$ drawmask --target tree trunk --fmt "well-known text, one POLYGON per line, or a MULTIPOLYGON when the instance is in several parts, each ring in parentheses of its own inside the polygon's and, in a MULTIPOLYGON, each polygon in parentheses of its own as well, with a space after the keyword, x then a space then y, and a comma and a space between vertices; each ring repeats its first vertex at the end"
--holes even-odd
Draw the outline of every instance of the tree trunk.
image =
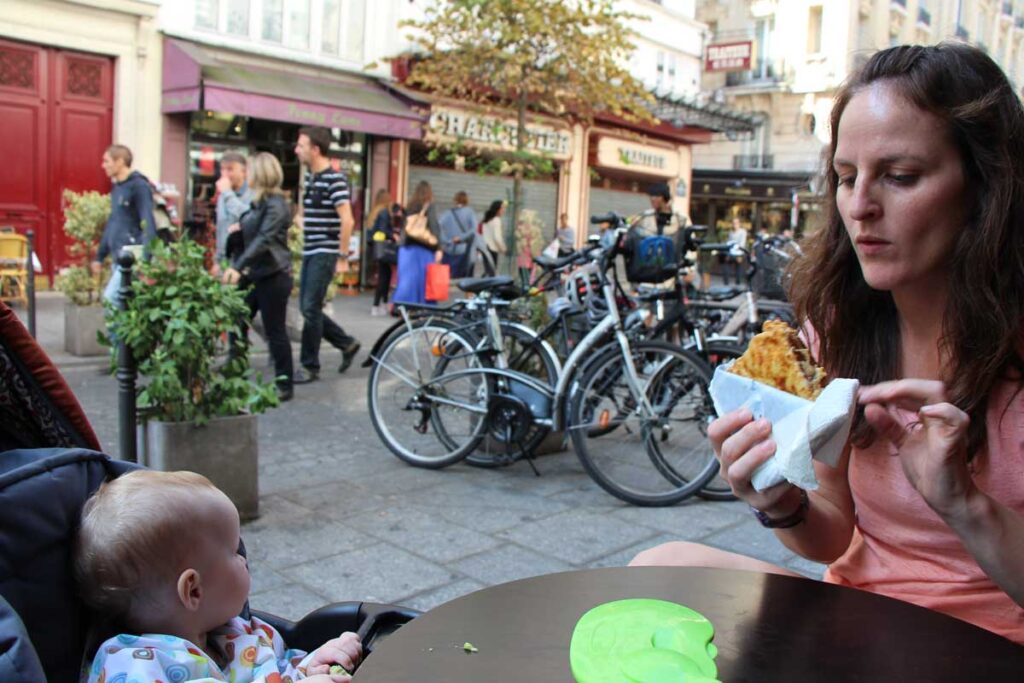
POLYGON ((527 92, 524 87, 520 94, 517 110, 517 135, 516 142, 517 162, 513 185, 512 228, 512 239, 507 242, 513 246, 509 251, 510 255, 510 272, 517 275, 517 271, 514 262, 522 247, 516 242, 515 234, 522 208, 523 182, 522 154, 526 151, 527 143, 526 113, 527 107, 527 92))

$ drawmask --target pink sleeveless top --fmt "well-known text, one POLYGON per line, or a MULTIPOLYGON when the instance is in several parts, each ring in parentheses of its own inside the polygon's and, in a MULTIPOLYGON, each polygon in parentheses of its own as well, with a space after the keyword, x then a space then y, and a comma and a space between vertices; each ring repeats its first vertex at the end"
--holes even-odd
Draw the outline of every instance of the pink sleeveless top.
MULTIPOLYGON (((867 449, 853 449, 849 466, 849 479, 858 520, 849 549, 829 567, 823 580, 893 597, 954 616, 1024 644, 1024 610, 988 578, 953 531, 934 513, 906 479, 898 456, 891 455, 888 446, 876 443, 867 449)), ((988 445, 973 461, 975 483, 990 497, 1024 516, 1024 392, 1013 395, 1019 385, 1007 382, 1000 385, 991 395, 987 418, 988 445)), ((916 417, 912 412, 904 414, 908 423, 916 417)))

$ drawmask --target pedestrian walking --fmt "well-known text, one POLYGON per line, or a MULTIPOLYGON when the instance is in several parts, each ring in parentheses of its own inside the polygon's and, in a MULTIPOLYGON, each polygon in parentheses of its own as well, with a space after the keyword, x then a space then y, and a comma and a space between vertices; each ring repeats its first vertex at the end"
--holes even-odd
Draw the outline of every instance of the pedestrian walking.
POLYGON ((517 250, 517 263, 520 280, 524 285, 529 283, 534 265, 533 258, 540 255, 543 248, 543 225, 535 210, 525 209, 520 212, 519 221, 517 225, 515 235, 517 250))
MULTIPOLYGON (((116 259, 123 248, 130 247, 138 258, 143 255, 146 247, 157 237, 152 188, 148 179, 140 172, 132 170, 133 154, 127 146, 115 144, 107 148, 102 157, 101 167, 113 183, 111 194, 111 212, 101 238, 95 259, 91 265, 92 272, 96 275, 100 273, 103 260, 109 255, 116 259)), ((115 266, 102 294, 104 300, 116 306, 119 302, 119 291, 121 280, 119 269, 115 266)))
POLYGON ((213 276, 219 276, 221 269, 221 263, 226 257, 226 247, 229 227, 238 224, 241 216, 249 210, 252 202, 252 193, 247 182, 247 162, 245 156, 236 152, 227 152, 221 157, 220 164, 221 175, 216 184, 217 192, 215 234, 215 257, 213 267, 213 276))
POLYGON ((485 213, 482 225, 482 236, 486 247, 491 256, 492 262, 497 266, 499 259, 499 255, 506 255, 508 250, 504 238, 503 218, 505 211, 505 202, 501 200, 494 200, 485 213))
POLYGON ((451 277, 456 278, 464 277, 469 267, 472 256, 472 249, 476 234, 477 214, 469 205, 468 194, 464 191, 458 191, 453 198, 454 206, 442 215, 439 222, 441 247, 444 254, 442 262, 449 265, 451 269, 451 277))
POLYGON ((301 337, 300 367, 295 374, 293 383, 300 384, 318 380, 320 368, 319 352, 321 340, 325 339, 342 353, 338 373, 348 369, 361 344, 323 311, 327 290, 334 276, 348 271, 349 241, 354 224, 348 179, 345 174, 332 168, 328 154, 331 142, 330 130, 320 127, 302 127, 299 132, 295 153, 306 168, 300 220, 303 232, 303 251, 300 278, 300 308, 304 322, 301 337))
POLYGON ((744 253, 739 249, 746 248, 748 237, 748 231, 742 227, 739 217, 732 218, 732 228, 728 237, 728 242, 734 245, 726 256, 726 268, 723 276, 724 284, 729 285, 729 280, 730 270, 732 271, 737 285, 743 284, 743 268, 745 261, 744 253))
POLYGON ((398 254, 398 278, 393 298, 395 303, 408 303, 421 304, 426 302, 425 293, 427 266, 431 263, 441 263, 444 254, 439 247, 440 241, 440 228, 433 202, 433 191, 428 181, 421 181, 415 188, 413 195, 406 208, 407 225, 422 211, 426 220, 426 233, 415 236, 408 234, 408 226, 403 230, 402 241, 398 254))
POLYGON ((575 235, 575 229, 569 225, 567 212, 560 215, 560 222, 555 235, 558 242, 558 251, 560 256, 565 256, 574 252, 576 248, 575 235))
MULTIPOLYGON (((249 319, 260 313, 274 367, 278 397, 285 402, 293 397, 293 363, 291 346, 286 327, 286 309, 293 282, 291 274, 291 254, 288 245, 288 230, 292 221, 291 212, 282 189, 283 172, 279 162, 273 155, 262 151, 251 159, 251 207, 230 230, 240 236, 240 250, 230 249, 231 266, 224 271, 223 282, 244 287, 251 286, 246 294, 246 302, 250 311, 249 319)), ((242 324, 241 339, 229 338, 229 347, 233 352, 238 344, 248 344, 248 320, 242 324)))
POLYGON ((391 196, 388 190, 382 189, 377 193, 367 221, 370 225, 370 243, 374 260, 377 266, 377 282, 370 316, 385 316, 392 275, 392 266, 397 263, 397 247, 393 219, 393 205, 391 196))

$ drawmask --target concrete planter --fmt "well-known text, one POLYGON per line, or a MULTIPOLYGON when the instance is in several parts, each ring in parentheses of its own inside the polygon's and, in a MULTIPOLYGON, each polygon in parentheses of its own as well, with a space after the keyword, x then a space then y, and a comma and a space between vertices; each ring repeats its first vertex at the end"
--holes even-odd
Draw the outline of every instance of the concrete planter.
POLYGON ((109 354, 109 350, 105 347, 101 346, 97 340, 97 334, 105 329, 104 309, 102 305, 86 306, 79 306, 69 301, 65 303, 64 314, 65 350, 75 356, 97 356, 109 354))
POLYGON ((228 496, 236 506, 243 521, 258 517, 258 456, 257 415, 242 415, 230 417, 214 418, 205 425, 197 426, 192 423, 149 420, 140 439, 145 448, 141 450, 140 461, 151 468, 163 471, 189 470, 205 476, 228 496))

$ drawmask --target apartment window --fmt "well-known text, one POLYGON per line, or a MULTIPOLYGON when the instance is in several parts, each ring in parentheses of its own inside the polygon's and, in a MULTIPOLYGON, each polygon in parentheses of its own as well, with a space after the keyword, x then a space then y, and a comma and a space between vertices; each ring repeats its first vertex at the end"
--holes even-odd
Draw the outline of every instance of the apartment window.
POLYGON ((808 31, 807 50, 808 54, 816 54, 820 53, 822 48, 823 8, 820 6, 813 6, 809 8, 808 31))
POLYGON ((770 78, 773 74, 770 57, 771 51, 771 40, 774 28, 774 18, 756 20, 755 26, 755 52, 756 62, 752 65, 753 75, 757 78, 770 78))
POLYGON ((670 54, 668 57, 668 76, 667 81, 670 89, 674 89, 676 80, 676 69, 677 63, 675 54, 670 54))
POLYGON ((341 16, 341 4, 340 0, 323 0, 322 34, 322 43, 321 47, 323 52, 334 55, 339 54, 340 44, 341 16))
POLYGON ((283 36, 284 10, 284 0, 262 0, 262 23, 261 36, 263 40, 281 43, 283 36))
POLYGON ((665 68, 665 58, 666 56, 664 52, 659 50, 656 56, 656 85, 660 87, 664 80, 665 68))
POLYGON ((288 47, 300 49, 308 49, 310 44, 310 0, 291 0, 288 4, 286 31, 286 38, 285 42, 288 47))
POLYGON ((219 21, 219 0, 196 0, 195 7, 195 28, 217 30, 219 21))
POLYGON ((227 22, 226 27, 227 33, 242 36, 248 36, 250 31, 250 0, 228 0, 227 13, 227 22))
POLYGON ((347 7, 347 15, 344 19, 343 32, 342 56, 349 60, 361 62, 364 60, 364 45, 366 0, 349 0, 345 3, 347 7))

